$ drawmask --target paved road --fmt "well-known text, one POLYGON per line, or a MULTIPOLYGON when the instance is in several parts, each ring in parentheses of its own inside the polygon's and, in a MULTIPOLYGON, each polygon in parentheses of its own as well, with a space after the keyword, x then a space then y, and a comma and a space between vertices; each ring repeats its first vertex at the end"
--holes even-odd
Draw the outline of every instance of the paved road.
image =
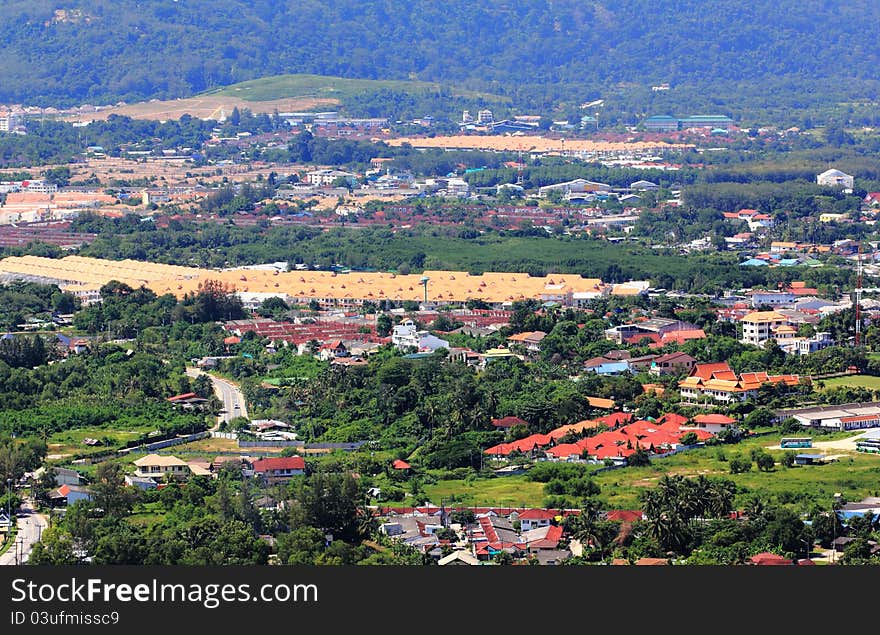
POLYGON ((245 400, 242 393, 236 385, 229 381, 204 372, 196 368, 187 368, 185 373, 189 376, 194 378, 200 375, 205 375, 209 377, 212 382, 215 393, 222 403, 224 412, 219 413, 217 424, 211 430, 218 430, 221 422, 227 422, 236 417, 248 417, 245 400))
POLYGON ((34 545, 39 539, 48 524, 48 518, 44 515, 36 513, 33 508, 32 503, 29 499, 23 502, 20 509, 21 514, 17 521, 18 531, 15 544, 0 557, 0 566, 22 564, 26 563, 34 545))

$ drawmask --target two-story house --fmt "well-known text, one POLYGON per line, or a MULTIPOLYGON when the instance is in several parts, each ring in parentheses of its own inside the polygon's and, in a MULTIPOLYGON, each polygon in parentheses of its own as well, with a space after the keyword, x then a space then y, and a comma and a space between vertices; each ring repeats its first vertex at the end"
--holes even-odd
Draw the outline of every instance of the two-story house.
POLYGON ((285 482, 296 476, 305 474, 305 463, 303 458, 298 456, 292 456, 290 457, 276 457, 257 460, 252 463, 254 475, 260 478, 270 485, 285 482))

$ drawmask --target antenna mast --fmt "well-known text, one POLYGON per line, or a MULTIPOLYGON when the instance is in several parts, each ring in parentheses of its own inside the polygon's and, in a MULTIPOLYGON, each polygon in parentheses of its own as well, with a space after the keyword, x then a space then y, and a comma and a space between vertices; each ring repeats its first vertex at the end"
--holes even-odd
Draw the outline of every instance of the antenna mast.
POLYGON ((517 184, 522 188, 524 180, 523 177, 523 147, 520 142, 518 149, 518 159, 517 172, 518 170, 517 179, 517 184))

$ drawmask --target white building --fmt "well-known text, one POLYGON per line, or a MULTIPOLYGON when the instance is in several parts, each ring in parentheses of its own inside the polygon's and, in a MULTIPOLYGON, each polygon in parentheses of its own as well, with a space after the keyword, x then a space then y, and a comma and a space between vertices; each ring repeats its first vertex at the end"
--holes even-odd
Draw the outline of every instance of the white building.
POLYGON ((448 342, 432 335, 427 331, 419 330, 416 324, 412 320, 408 319, 399 324, 394 326, 392 332, 392 344, 400 350, 415 349, 419 352, 432 352, 440 348, 449 348, 448 342))
POLYGON ((840 186, 850 190, 854 187, 854 177, 836 169, 830 169, 816 176, 818 185, 833 186, 840 186))
POLYGON ((22 182, 22 188, 24 191, 48 194, 54 193, 58 191, 58 186, 47 182, 44 180, 40 179, 38 180, 30 180, 22 182))
POLYGON ((760 346, 767 340, 771 338, 779 339, 780 329, 787 326, 786 334, 790 328, 796 333, 796 329, 791 325, 788 317, 775 311, 764 311, 762 312, 755 312, 745 315, 741 320, 743 331, 741 342, 760 346))
POLYGON ((830 332, 818 332, 812 338, 802 337, 796 337, 785 339, 778 341, 779 346, 788 354, 806 355, 831 346, 835 343, 830 332))
POLYGON ((71 294, 81 302, 82 306, 87 306, 98 303, 103 301, 100 291, 101 285, 74 285, 64 285, 60 288, 63 292, 71 294))
POLYGON ((322 187, 330 186, 336 179, 340 178, 344 179, 353 185, 357 179, 357 175, 352 173, 338 170, 326 169, 322 169, 307 173, 306 180, 311 185, 322 187))
POLYGON ((248 310, 254 310, 260 307, 267 298, 278 297, 285 301, 289 305, 295 303, 295 299, 288 294, 267 292, 244 292, 238 291, 233 294, 240 299, 244 308, 248 310))
POLYGON ((462 179, 454 177, 445 177, 443 178, 432 178, 426 179, 424 183, 418 184, 417 187, 427 193, 435 193, 446 196, 463 198, 467 196, 470 190, 467 182, 462 179))
POLYGON ((11 132, 15 130, 15 128, 21 125, 21 120, 19 116, 8 112, 0 113, 0 132, 11 132))
POLYGON ((630 191, 655 191, 659 189, 659 185, 649 181, 645 180, 640 180, 634 182, 630 184, 630 191))
POLYGON ((611 186, 603 183, 594 182, 584 179, 576 179, 571 181, 548 185, 539 188, 538 192, 540 197, 544 198, 552 191, 558 191, 565 196, 575 193, 579 194, 584 193, 607 192, 611 192, 611 186))

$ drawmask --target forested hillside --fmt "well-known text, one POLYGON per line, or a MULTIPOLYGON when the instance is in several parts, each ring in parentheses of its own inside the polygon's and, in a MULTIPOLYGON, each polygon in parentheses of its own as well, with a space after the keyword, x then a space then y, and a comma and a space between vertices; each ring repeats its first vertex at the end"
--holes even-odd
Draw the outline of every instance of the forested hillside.
POLYGON ((285 73, 316 73, 346 77, 441 81, 509 96, 539 106, 561 98, 588 99, 621 82, 646 87, 649 96, 651 83, 667 82, 705 96, 703 106, 713 105, 712 88, 767 85, 814 101, 824 85, 838 87, 829 100, 874 95, 873 71, 880 60, 880 47, 865 26, 880 21, 880 3, 863 0, 761 0, 745 3, 738 0, 685 0, 659 3, 652 0, 520 0, 514 3, 489 0, 410 1, 302 0, 6 0, 0 30, 0 101, 39 103, 78 103, 182 96, 257 77, 285 73), (824 80, 804 86, 797 77, 824 80))

